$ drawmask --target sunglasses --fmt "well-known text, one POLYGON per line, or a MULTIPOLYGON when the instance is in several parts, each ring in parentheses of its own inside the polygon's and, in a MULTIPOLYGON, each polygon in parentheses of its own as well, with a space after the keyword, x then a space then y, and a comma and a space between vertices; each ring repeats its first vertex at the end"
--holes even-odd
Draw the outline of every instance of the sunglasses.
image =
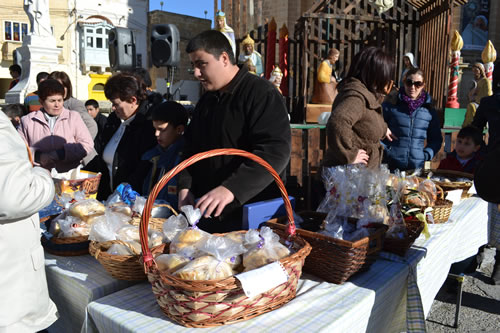
POLYGON ((419 88, 423 86, 425 84, 421 81, 413 81, 409 79, 408 78, 405 82, 405 85, 409 87, 413 86, 413 85, 417 88, 419 88))

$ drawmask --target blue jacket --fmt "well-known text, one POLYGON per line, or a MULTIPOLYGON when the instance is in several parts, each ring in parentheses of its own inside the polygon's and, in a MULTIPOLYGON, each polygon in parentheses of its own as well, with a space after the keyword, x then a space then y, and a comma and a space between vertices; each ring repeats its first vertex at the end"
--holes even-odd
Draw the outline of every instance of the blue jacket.
POLYGON ((423 167, 425 161, 429 161, 437 154, 441 147, 443 141, 440 126, 440 120, 435 110, 431 104, 431 96, 427 94, 425 102, 410 115, 407 104, 402 100, 400 92, 396 103, 387 102, 383 103, 383 116, 389 128, 398 139, 392 141, 384 140, 384 163, 388 163, 390 170, 409 170, 423 167))
MULTIPOLYGON (((177 141, 170 145, 167 149, 163 149, 159 144, 142 155, 142 160, 151 162, 151 168, 147 176, 144 181, 143 190, 143 195, 148 195, 153 187, 161 178, 165 174, 181 162, 181 155, 185 141, 182 135, 177 141)), ((177 208, 178 201, 177 194, 177 176, 176 176, 166 184, 159 194, 156 200, 165 200, 169 202, 172 207, 177 208)))

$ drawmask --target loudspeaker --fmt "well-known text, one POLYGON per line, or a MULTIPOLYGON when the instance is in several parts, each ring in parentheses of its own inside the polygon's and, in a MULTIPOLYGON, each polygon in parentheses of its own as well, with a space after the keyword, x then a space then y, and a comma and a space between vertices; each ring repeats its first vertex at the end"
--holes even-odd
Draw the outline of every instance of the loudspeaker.
POLYGON ((157 24, 152 26, 151 35, 151 49, 152 61, 155 67, 170 66, 175 67, 179 64, 180 58, 180 51, 179 47, 180 35, 177 27, 173 24, 157 24))
POLYGON ((124 71, 132 71, 136 66, 136 54, 135 37, 133 32, 131 29, 120 27, 115 27, 109 31, 108 36, 109 56, 110 66, 113 71, 121 70, 124 71))

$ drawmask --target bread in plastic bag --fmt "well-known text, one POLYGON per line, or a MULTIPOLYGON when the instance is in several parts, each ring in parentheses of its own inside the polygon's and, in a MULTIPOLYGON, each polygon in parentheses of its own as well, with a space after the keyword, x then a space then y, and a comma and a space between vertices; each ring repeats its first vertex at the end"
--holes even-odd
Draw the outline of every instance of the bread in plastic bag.
POLYGON ((212 280, 221 279, 234 275, 233 271, 231 267, 228 263, 224 261, 220 261, 215 258, 211 256, 206 255, 195 259, 180 269, 175 272, 174 275, 182 279, 189 280, 212 280))
POLYGON ((173 254, 161 254, 156 257, 155 260, 159 270, 165 272, 170 273, 178 270, 183 267, 191 261, 191 259, 180 254, 175 253, 173 254))
POLYGON ((130 246, 135 250, 135 254, 128 246, 121 244, 112 244, 108 250, 106 251, 108 254, 117 255, 123 255, 127 256, 139 254, 142 252, 140 243, 135 241, 127 241, 126 243, 130 246))
POLYGON ((187 220, 184 215, 180 214, 176 216, 175 215, 171 215, 163 224, 163 234, 166 242, 171 242, 174 240, 178 233, 188 228, 188 224, 187 220))
POLYGON ((229 264, 232 268, 236 269, 241 263, 241 259, 240 255, 246 252, 247 250, 242 242, 233 241, 232 239, 222 236, 211 235, 202 239, 196 244, 196 248, 202 251, 211 255, 220 261, 224 261, 229 264))
POLYGON ((248 271, 282 259, 290 254, 290 250, 285 246, 279 242, 279 236, 272 231, 269 227, 263 227, 260 231, 260 241, 256 243, 252 242, 254 245, 252 249, 243 254, 243 261, 244 271, 248 271))
POLYGON ((56 223, 59 223, 60 231, 57 236, 59 238, 66 238, 73 237, 88 236, 90 231, 90 227, 83 221, 76 217, 72 216, 67 216, 63 219, 59 219, 56 223))
POLYGON ((124 226, 129 225, 130 217, 122 214, 113 212, 109 210, 106 210, 105 214, 97 217, 92 226, 89 235, 89 240, 93 241, 102 242, 113 240, 116 240, 117 231, 124 226))
POLYGON ((91 217, 98 215, 103 215, 105 212, 105 206, 101 203, 95 199, 87 199, 82 201, 77 202, 71 205, 69 209, 69 215, 77 217, 84 221, 85 221, 91 217))

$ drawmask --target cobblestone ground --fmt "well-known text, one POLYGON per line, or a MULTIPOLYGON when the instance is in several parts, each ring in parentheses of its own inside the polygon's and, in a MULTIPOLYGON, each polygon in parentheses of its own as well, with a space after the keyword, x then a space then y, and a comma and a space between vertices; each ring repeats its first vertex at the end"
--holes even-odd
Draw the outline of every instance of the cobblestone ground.
POLYGON ((432 305, 430 313, 427 319, 427 330, 429 333, 440 332, 500 332, 500 286, 491 285, 489 280, 493 267, 494 249, 486 249, 484 259, 480 268, 475 272, 466 276, 463 288, 462 304, 460 312, 459 324, 457 329, 453 328, 454 322, 456 305, 456 294, 448 291, 446 285, 442 287, 432 305))

